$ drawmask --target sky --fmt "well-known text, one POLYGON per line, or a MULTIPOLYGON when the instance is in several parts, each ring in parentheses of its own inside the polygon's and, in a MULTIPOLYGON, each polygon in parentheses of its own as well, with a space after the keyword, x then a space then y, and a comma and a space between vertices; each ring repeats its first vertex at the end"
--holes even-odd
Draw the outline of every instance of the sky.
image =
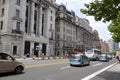
POLYGON ((94 29, 92 30, 97 30, 99 35, 100 39, 102 39, 106 41, 109 41, 107 40, 111 39, 111 37, 110 33, 107 28, 107 27, 110 23, 111 22, 104 23, 101 21, 95 21, 93 16, 87 16, 84 14, 80 12, 81 7, 83 9, 85 9, 84 3, 88 3, 94 0, 56 0, 57 5, 58 4, 62 4, 66 5, 67 9, 71 11, 71 10, 75 12, 75 14, 81 18, 85 18, 89 20, 90 24, 90 26, 94 29))

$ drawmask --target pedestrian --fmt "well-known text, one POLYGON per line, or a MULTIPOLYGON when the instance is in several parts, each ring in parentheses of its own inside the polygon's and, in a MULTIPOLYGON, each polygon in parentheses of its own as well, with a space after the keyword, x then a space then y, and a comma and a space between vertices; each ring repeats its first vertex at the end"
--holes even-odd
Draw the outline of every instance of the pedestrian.
POLYGON ((27 53, 27 57, 29 57, 29 53, 27 53))

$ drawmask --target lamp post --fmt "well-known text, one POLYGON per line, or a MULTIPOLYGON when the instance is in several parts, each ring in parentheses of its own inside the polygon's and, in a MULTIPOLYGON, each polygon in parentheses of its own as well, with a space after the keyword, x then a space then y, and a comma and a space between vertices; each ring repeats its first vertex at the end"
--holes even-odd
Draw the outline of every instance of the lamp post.
POLYGON ((36 45, 36 49, 38 52, 38 59, 39 59, 41 52, 42 46, 38 45, 37 47, 36 45))

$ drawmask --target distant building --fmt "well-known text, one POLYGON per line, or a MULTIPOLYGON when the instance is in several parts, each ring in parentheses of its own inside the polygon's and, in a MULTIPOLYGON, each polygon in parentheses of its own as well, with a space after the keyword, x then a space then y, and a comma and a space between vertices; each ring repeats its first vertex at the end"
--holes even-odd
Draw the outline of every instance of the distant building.
POLYGON ((111 39, 109 40, 108 41, 109 50, 110 52, 119 48, 119 43, 115 42, 111 39))
POLYGON ((100 41, 98 32, 95 30, 93 32, 93 48, 100 49, 101 49, 100 41))
POLYGON ((100 40, 101 49, 102 53, 106 53, 109 52, 109 47, 107 42, 102 40, 100 40))
POLYGON ((57 55, 61 54, 65 55, 63 54, 69 53, 76 50, 81 51, 85 51, 87 49, 92 49, 93 47, 93 43, 96 39, 96 41, 94 45, 95 46, 99 44, 99 41, 98 34, 96 34, 98 32, 93 33, 93 29, 92 28, 89 24, 89 21, 87 19, 78 17, 78 15, 77 17, 73 11, 71 11, 67 10, 66 6, 62 4, 63 5, 58 5, 58 9, 56 13, 56 27, 55 25, 56 29, 56 53, 57 55), (93 36, 94 36, 94 38, 93 40, 93 36), (92 35, 94 34, 95 34, 95 35, 92 35))

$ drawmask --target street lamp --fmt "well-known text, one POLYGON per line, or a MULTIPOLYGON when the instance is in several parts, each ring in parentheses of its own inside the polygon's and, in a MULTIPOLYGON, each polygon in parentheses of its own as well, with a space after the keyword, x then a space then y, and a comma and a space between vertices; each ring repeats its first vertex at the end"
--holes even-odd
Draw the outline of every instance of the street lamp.
POLYGON ((38 60, 40 55, 41 54, 42 46, 38 45, 37 47, 36 45, 36 49, 38 52, 38 60))

